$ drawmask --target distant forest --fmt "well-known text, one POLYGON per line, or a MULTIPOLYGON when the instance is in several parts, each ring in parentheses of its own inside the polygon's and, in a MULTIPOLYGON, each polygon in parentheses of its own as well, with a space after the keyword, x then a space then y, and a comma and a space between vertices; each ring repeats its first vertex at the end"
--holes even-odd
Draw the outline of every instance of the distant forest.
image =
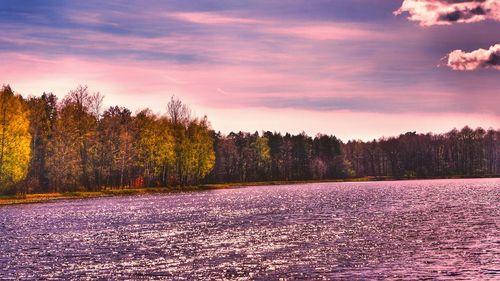
POLYGON ((175 97, 166 106, 166 114, 158 115, 146 109, 133 114, 130 110, 117 106, 102 110, 103 97, 98 93, 91 93, 87 87, 79 86, 60 101, 51 93, 35 97, 24 98, 15 94, 9 86, 4 86, 0 91, 0 194, 81 191, 96 191, 108 188, 164 187, 236 182, 317 180, 369 177, 414 178, 428 178, 462 176, 500 176, 500 130, 466 127, 443 134, 418 134, 410 131, 397 137, 383 138, 367 142, 359 141, 343 142, 334 136, 321 134, 311 137, 304 133, 295 135, 272 132, 252 133, 241 132, 225 135, 213 131, 206 117, 200 118, 193 117, 188 107, 175 97))

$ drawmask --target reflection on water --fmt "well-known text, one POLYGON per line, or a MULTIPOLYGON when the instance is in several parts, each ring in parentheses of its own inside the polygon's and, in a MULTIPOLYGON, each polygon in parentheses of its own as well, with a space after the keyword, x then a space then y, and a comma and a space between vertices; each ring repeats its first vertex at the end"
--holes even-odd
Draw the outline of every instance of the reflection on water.
POLYGON ((73 279, 99 277, 118 279, 258 279, 265 280, 286 277, 293 279, 426 279, 500 279, 500 179, 483 179, 479 180, 449 180, 366 183, 336 183, 259 187, 180 194, 87 199, 0 208, 0 279, 50 278, 73 279))

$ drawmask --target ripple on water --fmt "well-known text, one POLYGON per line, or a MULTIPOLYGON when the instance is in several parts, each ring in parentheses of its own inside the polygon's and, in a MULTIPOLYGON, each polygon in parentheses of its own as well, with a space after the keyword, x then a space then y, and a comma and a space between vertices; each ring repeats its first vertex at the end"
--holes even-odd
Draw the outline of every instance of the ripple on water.
POLYGON ((336 183, 259 187, 180 194, 87 199, 34 205, 2 207, 0 211, 0 279, 25 279, 36 278, 73 279, 98 277, 118 279, 259 279, 263 280, 284 277, 295 279, 367 278, 384 279, 471 279, 492 280, 500 278, 500 179, 483 179, 479 180, 450 180, 361 183, 336 183))

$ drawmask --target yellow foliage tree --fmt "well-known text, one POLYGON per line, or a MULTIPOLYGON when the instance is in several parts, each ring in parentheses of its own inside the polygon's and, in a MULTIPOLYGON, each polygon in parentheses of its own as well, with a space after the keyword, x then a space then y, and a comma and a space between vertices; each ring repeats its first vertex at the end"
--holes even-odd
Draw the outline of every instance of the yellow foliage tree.
POLYGON ((215 156, 213 136, 206 117, 204 119, 191 121, 187 129, 187 141, 185 145, 187 146, 186 153, 187 162, 186 173, 190 182, 197 184, 202 179, 211 172, 215 164, 215 156))
POLYGON ((152 185, 152 179, 160 179, 160 181, 153 185, 166 184, 167 178, 167 170, 173 165, 175 156, 174 151, 174 140, 169 127, 168 121, 164 118, 159 118, 147 109, 139 113, 136 118, 136 124, 138 137, 136 137, 135 148, 137 155, 137 162, 144 171, 144 175, 147 185, 152 185))
POLYGON ((192 118, 189 108, 178 99, 172 97, 167 107, 167 112, 172 125, 175 142, 175 167, 177 179, 181 185, 197 184, 206 176, 211 172, 215 164, 214 135, 206 116, 202 119, 192 118))
POLYGON ((10 188, 15 184, 23 180, 26 176, 28 171, 30 159, 30 148, 31 136, 29 132, 29 115, 28 110, 23 102, 21 97, 14 95, 10 87, 6 86, 0 90, 0 190, 4 191, 10 188))

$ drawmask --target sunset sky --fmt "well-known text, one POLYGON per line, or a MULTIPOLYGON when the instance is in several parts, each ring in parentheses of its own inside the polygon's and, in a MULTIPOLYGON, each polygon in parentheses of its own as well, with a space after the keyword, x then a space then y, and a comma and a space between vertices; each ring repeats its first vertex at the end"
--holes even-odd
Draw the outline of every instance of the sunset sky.
POLYGON ((80 84, 105 95, 105 104, 124 106, 134 110, 148 107, 162 113, 173 94, 189 104, 197 116, 207 114, 215 130, 225 132, 262 130, 334 134, 344 140, 359 138, 365 140, 412 131, 422 132, 443 132, 466 125, 500 128, 500 44, 500 0, 465 1, 441 0, 359 0, 314 1, 308 0, 272 1, 127 1, 33 1, 1 0, 0 5, 0 84, 10 84, 14 91, 26 96, 52 92, 61 98, 80 84))

